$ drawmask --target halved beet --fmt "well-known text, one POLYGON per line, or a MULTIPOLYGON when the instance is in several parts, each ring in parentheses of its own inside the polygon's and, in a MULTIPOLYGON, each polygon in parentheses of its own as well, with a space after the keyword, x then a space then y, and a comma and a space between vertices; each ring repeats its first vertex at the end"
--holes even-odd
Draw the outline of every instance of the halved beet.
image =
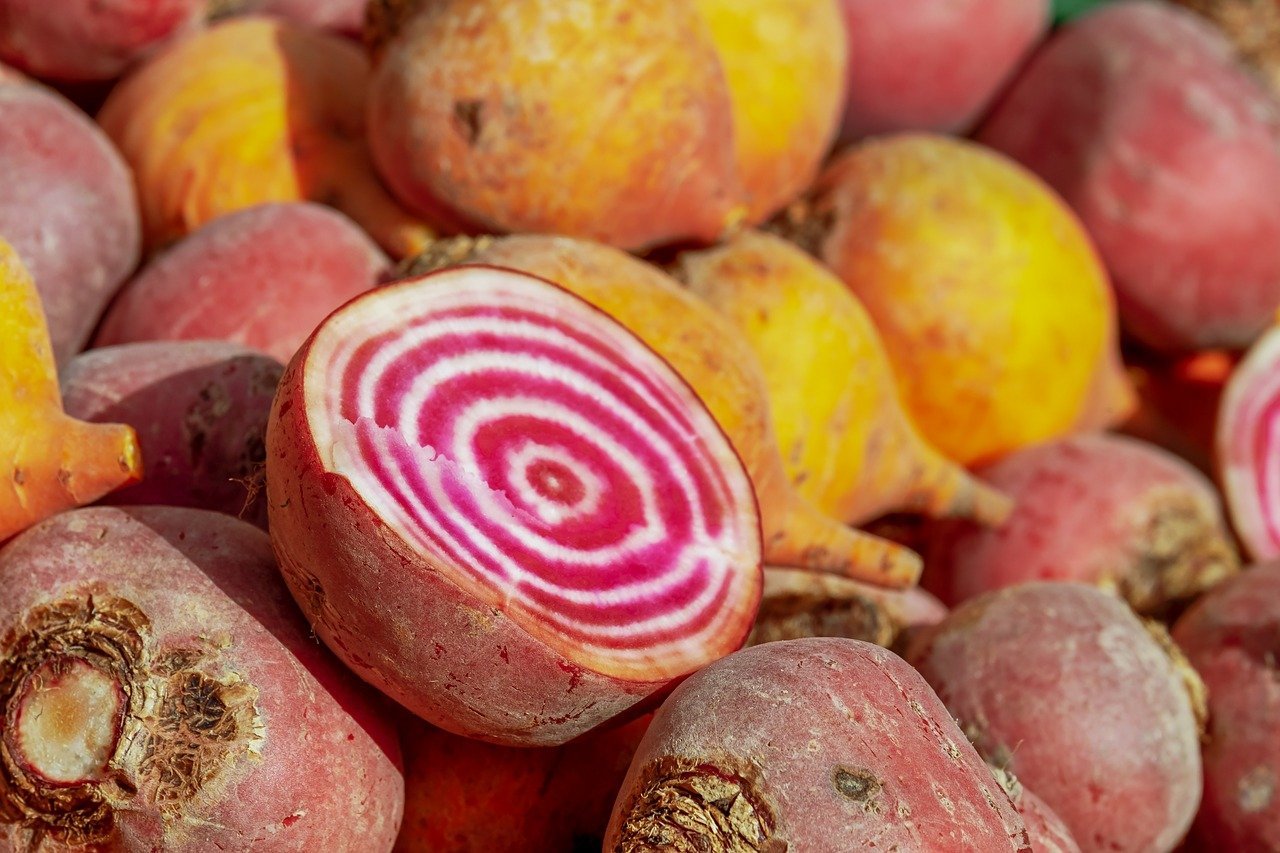
POLYGON ((329 317, 296 355, 282 379, 267 432, 267 474, 271 533, 288 583, 319 634, 356 672, 428 721, 453 732, 501 744, 563 743, 645 700, 673 681, 742 646, 756 612, 762 586, 760 521, 749 479, 727 439, 695 394, 660 357, 609 316, 560 288, 524 273, 467 265, 408 280, 360 296, 329 317))
POLYGON ((1256 561, 1280 558, 1280 330, 1279 326, 1269 331, 1255 343, 1227 383, 1219 411, 1216 453, 1230 518, 1245 548, 1256 561))

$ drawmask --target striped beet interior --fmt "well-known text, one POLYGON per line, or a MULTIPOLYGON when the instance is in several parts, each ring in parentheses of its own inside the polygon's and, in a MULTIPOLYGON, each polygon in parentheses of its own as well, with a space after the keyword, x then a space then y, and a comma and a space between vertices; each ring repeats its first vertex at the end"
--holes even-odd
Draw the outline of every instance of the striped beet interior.
POLYGON ((1280 328, 1274 328, 1256 342, 1229 381, 1223 398, 1218 429, 1218 451, 1227 501, 1233 523, 1248 551, 1255 559, 1264 560, 1280 556, 1280 328))
POLYGON ((358 300, 326 321, 306 358, 305 393, 313 434, 327 468, 348 478, 373 511, 423 556, 453 572, 465 589, 492 603, 567 657, 610 674, 666 678, 689 671, 734 647, 749 626, 759 594, 759 524, 750 482, 732 448, 699 400, 664 361, 609 317, 565 291, 525 274, 485 267, 462 267, 388 287, 358 300))

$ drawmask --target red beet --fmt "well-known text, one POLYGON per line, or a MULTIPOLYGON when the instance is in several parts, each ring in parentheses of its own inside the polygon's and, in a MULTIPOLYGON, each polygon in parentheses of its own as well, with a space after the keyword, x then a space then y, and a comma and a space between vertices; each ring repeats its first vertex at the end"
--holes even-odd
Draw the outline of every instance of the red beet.
POLYGON ((1047 180, 1079 214, 1113 275, 1123 325, 1151 347, 1168 351, 1247 346, 1270 322, 1280 301, 1280 108, 1264 84, 1242 67, 1226 37, 1210 23, 1172 3, 1129 0, 1109 4, 1067 26, 1032 58, 978 133, 978 140, 1014 157, 1047 180))
POLYGON ((56 515, 11 540, 0 552, 0 844, 0 850, 211 851, 228 849, 389 851, 401 819, 404 786, 394 728, 357 682, 314 642, 278 577, 266 533, 225 515, 192 509, 94 507, 56 515))
POLYGON ((605 314, 567 292, 523 272, 465 265, 391 285, 359 297, 328 318, 293 359, 282 381, 268 428, 266 471, 271 533, 287 581, 318 633, 358 674, 440 728, 498 743, 554 746, 591 729, 743 644, 760 597, 760 523, 750 482, 732 447, 703 405, 665 361, 605 314))
POLYGON ((38 76, 70 81, 110 80, 118 76, 130 65, 170 38, 198 27, 216 0, 60 0, 53 2, 38 0, 0 0, 0 59, 38 76))
POLYGON ((270 408, 283 368, 275 359, 244 347, 220 341, 167 341, 130 344, 92 350, 74 358, 60 376, 64 407, 71 416, 90 422, 129 423, 136 430, 144 464, 143 482, 110 494, 102 502, 114 504, 155 504, 203 508, 231 514, 265 527, 267 509, 258 492, 265 457, 265 433, 270 408))
POLYGON ((1048 0, 915 0, 840 0, 850 41, 847 98, 841 137, 846 141, 871 135, 899 131, 967 132, 1049 26, 1048 0))
POLYGON ((953 605, 982 593, 1034 580, 1080 581, 1118 591, 1138 612, 1161 613, 1171 603, 1191 598, 1238 570, 1238 561, 1213 484, 1192 466, 1156 447, 1130 438, 1101 434, 1074 437, 1022 450, 978 471, 984 480, 1015 499, 1015 511, 1001 527, 988 529, 968 524, 940 525, 928 548, 928 587, 953 605))
POLYGON ((95 339, 96 347, 149 340, 215 339, 231 341, 263 351, 285 363, 326 315, 343 303, 374 286, 388 271, 390 260, 357 225, 339 212, 317 204, 300 202, 267 204, 217 217, 150 262, 121 292, 109 309, 95 339))
MULTIPOLYGON (((62 363, 81 350, 111 296, 137 263, 141 239, 138 207, 131 172, 109 140, 88 117, 55 92, 15 75, 0 78, 0 175, 4 175, 4 188, 0 195, 0 234, 12 245, 35 280, 44 307, 56 359, 62 363)), ((57 11, 59 4, 45 3, 46 8, 57 11)), ((0 34, 6 29, 0 12, 0 34)))
POLYGON ((1280 742, 1275 721, 1280 718, 1280 683, 1276 677, 1276 661, 1280 654, 1280 563, 1250 569, 1207 594, 1179 619, 1172 634, 1208 687, 1210 726, 1204 750, 1205 795, 1196 821, 1195 834, 1210 850, 1227 851, 1271 850, 1280 848, 1280 799, 1276 796, 1280 777, 1280 742))
POLYGON ((1258 341, 1228 380, 1219 413, 1215 450, 1231 520, 1246 550, 1258 561, 1280 557, 1280 449, 1276 446, 1280 435, 1280 329, 1272 329, 1258 341))
POLYGON ((752 647, 717 662, 684 681, 661 706, 640 745, 614 809, 604 849, 611 851, 704 850, 749 851, 836 850, 1029 851, 1026 833, 1011 802, 928 686, 902 659, 877 646, 855 640, 822 638, 781 641, 752 647))
POLYGON ((1078 583, 1027 583, 969 600, 937 625, 921 630, 912 640, 907 656, 931 684, 977 749, 992 765, 1007 769, 1059 814, 1083 851, 1170 851, 1188 830, 1201 798, 1198 707, 1204 689, 1184 661, 1171 656, 1172 642, 1147 629, 1124 603, 1100 590, 1078 583))

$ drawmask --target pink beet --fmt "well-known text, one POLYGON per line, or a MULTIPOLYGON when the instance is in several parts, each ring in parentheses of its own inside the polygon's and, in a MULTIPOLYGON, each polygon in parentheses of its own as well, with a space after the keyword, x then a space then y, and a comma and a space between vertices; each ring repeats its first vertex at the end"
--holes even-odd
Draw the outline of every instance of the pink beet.
POLYGON ((111 80, 165 41, 199 26, 216 0, 59 0, 55 2, 40 0, 0 0, 0 59, 39 77, 70 81, 111 80))
POLYGON ((1252 568, 1208 593, 1179 619, 1172 634, 1208 687, 1210 726, 1204 750, 1205 790, 1194 833, 1209 851, 1247 851, 1280 849, 1280 799, 1277 795, 1277 782, 1280 778, 1280 743, 1275 722, 1280 718, 1280 684, 1275 677, 1275 662, 1280 655, 1280 563, 1252 568))
POLYGON ((1059 815, 1083 851, 1169 851, 1188 830, 1202 796, 1198 716, 1204 688, 1183 660, 1171 653, 1172 642, 1149 629, 1119 599, 1085 584, 1036 582, 989 593, 962 604, 943 621, 914 635, 907 656, 933 687, 978 750, 992 765, 1009 770, 1059 815))
POLYGON ((260 494, 268 414, 284 366, 267 355, 219 340, 134 343, 92 350, 72 359, 60 376, 65 410, 72 416, 89 422, 128 423, 136 429, 144 466, 143 482, 109 495, 103 502, 120 505, 155 504, 204 508, 231 514, 265 527, 266 508, 260 494))
POLYGON ((1025 830, 1010 800, 928 686, 902 659, 877 646, 855 640, 824 638, 780 641, 749 648, 717 662, 684 681, 660 707, 641 742, 615 805, 604 847, 610 851, 705 850, 748 851, 812 851, 829 850, 1030 851, 1025 830))
MULTIPOLYGON (((16 75, 0 76, 0 175, 4 175, 4 188, 0 195, 0 235, 12 245, 33 276, 44 306, 56 359, 61 364, 83 348, 109 299, 137 263, 140 250, 140 219, 131 173, 119 153, 96 125, 68 101, 47 88, 16 75)), ((4 32, 3 16, 0 12, 0 33, 4 32)), ((59 8, 58 4, 45 4, 51 11, 59 8)))
POLYGON ((655 700, 668 685, 742 645, 759 603, 761 534, 753 489, 739 458, 702 402, 665 361, 609 316, 551 283, 498 267, 459 266, 377 289, 354 300, 326 319, 288 365, 267 430, 267 488, 271 533, 286 580, 321 638, 356 672, 429 722, 457 734, 507 745, 555 746, 655 700))
POLYGON ((1276 444, 1280 429, 1280 329, 1271 329, 1255 344, 1228 380, 1219 409, 1215 453, 1232 522, 1247 552, 1256 560, 1269 560, 1280 556, 1280 449, 1276 444))
POLYGON ((330 311, 377 284, 387 273, 391 262, 357 225, 339 212, 317 204, 302 202, 267 204, 219 217, 197 230, 147 265, 123 290, 107 312, 94 344, 100 346, 150 340, 215 339, 231 341, 265 352, 286 363, 310 333, 330 311))
POLYGON ((978 140, 1020 160, 1047 180, 1079 214, 1112 273, 1123 323, 1129 332, 1152 347, 1168 351, 1247 346, 1270 322, 1280 302, 1280 108, 1263 83, 1243 68, 1224 34, 1195 14, 1170 3, 1130 0, 1106 5, 1065 28, 1033 57, 979 131, 978 140))
POLYGON ((278 577, 268 537, 257 528, 220 514, 191 509, 94 507, 59 514, 19 535, 0 550, 0 720, 0 850, 216 851, 249 849, 389 852, 401 819, 404 785, 395 733, 381 708, 314 642, 278 577))
POLYGON ((850 42, 847 95, 842 137, 846 141, 876 134, 900 131, 967 132, 1049 26, 1049 1, 1037 0, 840 0, 850 42))
POLYGON ((1191 598, 1238 571, 1238 561, 1214 485, 1193 467, 1158 447, 1127 437, 1100 434, 1073 437, 1024 449, 978 471, 982 479, 1014 498, 1015 511, 1001 527, 991 529, 955 523, 936 526, 928 545, 927 586, 952 605, 989 591, 1033 580, 1080 581, 1118 591, 1139 613, 1162 613, 1172 603, 1191 598))

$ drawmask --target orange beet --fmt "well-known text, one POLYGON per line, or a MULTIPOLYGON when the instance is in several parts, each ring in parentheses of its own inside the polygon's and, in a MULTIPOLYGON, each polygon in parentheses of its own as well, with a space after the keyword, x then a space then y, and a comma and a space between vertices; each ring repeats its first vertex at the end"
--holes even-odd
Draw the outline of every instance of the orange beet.
POLYGON ((251 16, 230 20, 169 46, 137 69, 111 92, 98 119, 134 169, 148 247, 154 249, 173 241, 219 215, 269 201, 314 200, 334 206, 354 219, 388 252, 399 257, 417 251, 429 237, 429 228, 402 210, 385 191, 373 171, 365 139, 365 99, 369 66, 359 47, 342 38, 270 19, 251 16))

